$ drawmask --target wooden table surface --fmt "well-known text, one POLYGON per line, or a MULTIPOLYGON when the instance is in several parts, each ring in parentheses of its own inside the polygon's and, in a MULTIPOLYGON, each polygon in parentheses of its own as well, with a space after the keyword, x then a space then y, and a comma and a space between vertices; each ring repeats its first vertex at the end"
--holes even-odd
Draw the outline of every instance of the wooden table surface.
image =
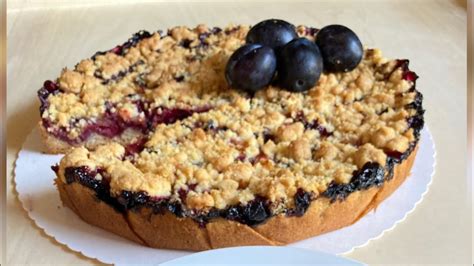
POLYGON ((35 226, 21 207, 16 195, 12 173, 15 158, 25 138, 39 119, 36 92, 44 80, 55 78, 64 66, 73 67, 80 59, 88 57, 98 50, 104 50, 124 41, 133 33, 141 29, 152 31, 178 25, 194 25, 200 23, 211 25, 224 26, 232 22, 254 24, 261 20, 272 17, 281 18, 297 24, 306 24, 318 27, 334 23, 345 24, 357 32, 367 47, 380 47, 387 57, 409 58, 413 69, 420 75, 418 86, 425 98, 426 121, 435 139, 438 163, 432 185, 424 200, 407 219, 382 237, 354 251, 346 256, 369 264, 388 263, 435 263, 448 264, 469 262, 471 258, 471 187, 466 176, 466 28, 467 14, 465 1, 352 1, 273 3, 139 3, 123 0, 118 4, 100 4, 96 1, 85 1, 86 5, 61 3, 57 0, 48 5, 41 1, 9 1, 7 29, 8 42, 7 67, 8 72, 7 107, 7 264, 71 264, 88 265, 101 263, 73 252, 58 243, 35 226))

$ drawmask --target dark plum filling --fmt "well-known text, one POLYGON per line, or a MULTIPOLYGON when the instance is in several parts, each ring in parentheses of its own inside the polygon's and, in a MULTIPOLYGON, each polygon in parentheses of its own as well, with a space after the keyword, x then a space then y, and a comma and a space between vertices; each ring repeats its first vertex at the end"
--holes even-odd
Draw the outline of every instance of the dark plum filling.
POLYGON ((305 124, 305 129, 314 129, 318 131, 319 131, 321 137, 327 137, 332 135, 332 132, 330 132, 324 127, 319 124, 317 120, 316 120, 309 123, 305 124))
POLYGON ((184 81, 185 77, 184 75, 180 75, 173 78, 178 82, 180 82, 184 81))
POLYGON ((148 38, 152 36, 148 31, 143 30, 134 34, 131 38, 121 45, 117 45, 117 46, 107 51, 100 51, 95 53, 91 58, 91 59, 95 60, 97 56, 106 54, 108 52, 112 52, 118 55, 122 56, 127 52, 129 48, 134 47, 140 40, 148 38))
POLYGON ((306 212, 310 205, 313 198, 313 194, 305 191, 301 188, 300 187, 294 197, 295 204, 295 208, 294 209, 290 209, 287 211, 287 215, 290 216, 296 216, 298 217, 302 216, 306 212))
POLYGON ((397 65, 401 66, 403 71, 402 75, 403 79, 414 82, 410 92, 416 92, 415 100, 411 103, 406 106, 407 108, 416 110, 416 114, 412 116, 407 119, 408 127, 413 129, 416 141, 411 143, 408 149, 403 153, 398 152, 394 151, 385 151, 391 160, 395 163, 399 163, 407 158, 415 148, 420 136, 420 132, 424 126, 424 113, 425 111, 422 106, 423 96, 420 92, 416 90, 416 79, 419 77, 414 73, 408 69, 409 60, 398 60, 397 65))
POLYGON ((149 196, 144 192, 138 192, 122 191, 122 192, 117 198, 118 203, 122 205, 126 209, 131 209, 137 206, 140 206, 146 204, 149 200, 149 196))
POLYGON ((265 143, 271 140, 271 141, 275 143, 276 142, 276 138, 272 133, 268 132, 268 130, 263 132, 263 142, 265 143))
POLYGON ((86 166, 80 167, 70 167, 66 168, 64 174, 67 184, 70 184, 74 182, 77 182, 95 191, 97 198, 112 206, 116 210, 120 212, 124 212, 126 210, 123 205, 120 204, 116 198, 110 196, 110 190, 109 181, 105 174, 104 170, 100 169, 93 171, 86 166), (101 180, 94 179, 97 174, 103 175, 101 180))
POLYGON ((216 132, 220 130, 224 131, 228 129, 227 127, 218 127, 217 122, 213 120, 208 120, 207 122, 199 121, 194 124, 194 127, 197 128, 201 128, 206 131, 216 131, 216 132))
MULTIPOLYGON (((184 217, 185 215, 185 213, 183 209, 182 204, 181 204, 177 202, 170 202, 162 205, 165 206, 168 211, 172 213, 178 217, 184 217)), ((163 212, 162 210, 161 213, 163 212)), ((160 204, 159 206, 161 206, 160 204)), ((156 210, 156 207, 155 208, 156 210)))
POLYGON ((49 103, 47 99, 50 94, 54 95, 61 92, 57 83, 49 80, 48 80, 44 82, 43 86, 37 93, 38 97, 40 101, 40 114, 44 114, 42 113, 49 107, 49 103))
MULTIPOLYGON (((94 133, 105 137, 112 138, 122 134, 127 129, 132 128, 145 134, 154 128, 158 124, 162 123, 167 124, 171 124, 179 120, 185 119, 193 114, 208 111, 210 107, 202 107, 193 109, 167 108, 162 108, 156 109, 149 113, 144 110, 145 115, 145 119, 141 120, 135 120, 125 121, 116 113, 111 113, 112 106, 108 106, 106 113, 95 122, 89 122, 88 125, 83 128, 80 134, 77 138, 69 138, 67 129, 63 127, 55 129, 48 133, 70 144, 78 144, 88 139, 94 133)), ((43 126, 48 129, 53 127, 52 123, 47 119, 43 119, 43 126)), ((139 111, 143 110, 144 103, 137 100, 136 104, 139 111)), ((74 121, 70 127, 75 127, 78 121, 74 121)), ((136 147, 131 146, 130 151, 135 150, 136 147)))
POLYGON ((236 32, 240 29, 240 26, 235 26, 237 27, 234 27, 230 29, 227 29, 223 32, 228 35, 236 32))
POLYGON ((395 67, 390 75, 396 70, 399 68, 403 69, 402 70, 402 79, 413 82, 414 84, 412 88, 412 90, 415 90, 416 86, 416 80, 418 79, 418 75, 414 72, 409 69, 409 60, 407 59, 398 59, 400 60, 396 60, 396 64, 395 67))
POLYGON ((148 140, 144 137, 142 138, 140 138, 134 142, 131 143, 125 146, 125 156, 129 156, 140 152, 144 149, 146 141, 148 140))
POLYGON ((56 165, 51 166, 51 168, 57 175, 59 170, 59 165, 58 164, 54 164, 56 165))
POLYGON ((307 27, 305 30, 305 35, 313 36, 317 34, 316 33, 320 30, 319 29, 312 27, 307 27))
POLYGON ((270 201, 263 197, 257 196, 255 199, 249 202, 245 205, 234 205, 222 210, 219 210, 214 208, 203 214, 196 215, 196 216, 192 218, 202 226, 200 227, 204 227, 206 223, 215 218, 219 217, 252 226, 260 224, 264 222, 272 216, 270 209, 270 201))
MULTIPOLYGON (((198 37, 199 43, 198 45, 194 47, 190 47, 190 45, 193 41, 194 40, 186 39, 182 40, 178 45, 184 48, 189 49, 194 48, 192 49, 203 48, 208 47, 208 44, 206 40, 210 35, 215 35, 221 32, 223 30, 222 29, 218 27, 214 27, 208 32, 204 32, 199 34, 198 37)), ((172 36, 172 32, 168 29, 167 36, 172 36)))
POLYGON ((309 121, 306 118, 303 113, 304 112, 298 112, 295 118, 294 117, 294 121, 302 122, 306 130, 307 129, 311 129, 316 130, 319 132, 321 137, 327 137, 332 135, 332 132, 330 132, 323 126, 319 124, 317 120, 309 121))
POLYGON ((243 206, 241 205, 229 207, 225 213, 225 218, 249 225, 255 225, 259 224, 263 222, 271 216, 271 213, 269 207, 269 201, 262 197, 256 197, 255 199, 243 206))
MULTIPOLYGON (((121 134, 125 129, 129 128, 133 128, 143 132, 146 128, 146 123, 143 121, 125 121, 118 115, 107 112, 106 114, 95 122, 89 122, 82 130, 80 134, 77 138, 70 138, 68 135, 69 133, 65 127, 56 128, 49 132, 52 135, 70 144, 78 144, 88 139, 94 133, 105 137, 112 138, 121 134)), ((43 126, 48 129, 53 127, 52 123, 47 119, 43 119, 43 126)), ((74 128, 78 122, 77 120, 71 123, 74 128)))
POLYGON ((142 130, 145 126, 145 122, 140 120, 136 121, 125 121, 118 115, 112 114, 114 113, 107 112, 105 116, 104 116, 96 122, 88 125, 82 132, 80 139, 83 141, 90 137, 91 134, 94 133, 111 138, 121 134, 126 128, 134 128, 138 130, 142 130))
MULTIPOLYGON (((190 61, 198 60, 203 58, 203 55, 199 53, 201 49, 205 49, 209 47, 209 44, 206 39, 211 35, 215 35, 221 32, 223 30, 217 27, 213 27, 209 32, 204 32, 199 34, 198 37, 199 43, 197 46, 191 48, 197 49, 197 54, 189 58, 190 61)), ((185 40, 180 43, 180 46, 185 47, 183 48, 190 49, 190 45, 191 41, 189 40, 185 40)))
POLYGON ((331 199, 332 202, 339 200, 343 200, 351 193, 355 191, 368 189, 373 186, 379 186, 384 183, 384 178, 385 170, 380 164, 372 162, 367 162, 361 170, 355 172, 349 183, 345 184, 339 184, 332 182, 327 189, 323 194, 325 196, 331 199))
POLYGON ((185 39, 183 40, 178 44, 184 48, 188 49, 190 48, 190 44, 191 44, 193 40, 187 39, 185 39))
POLYGON ((407 107, 416 110, 416 114, 408 119, 408 126, 409 128, 413 128, 415 135, 415 136, 419 137, 420 132, 424 125, 424 112, 425 112, 422 106, 423 95, 418 91, 416 91, 416 94, 415 101, 408 105, 407 107))
POLYGON ((402 77, 405 81, 406 80, 410 81, 415 82, 418 77, 415 72, 413 72, 408 70, 405 72, 404 73, 402 77))
POLYGON ((178 193, 179 197, 182 202, 184 202, 186 199, 187 195, 189 191, 188 190, 180 189, 179 188, 178 193))

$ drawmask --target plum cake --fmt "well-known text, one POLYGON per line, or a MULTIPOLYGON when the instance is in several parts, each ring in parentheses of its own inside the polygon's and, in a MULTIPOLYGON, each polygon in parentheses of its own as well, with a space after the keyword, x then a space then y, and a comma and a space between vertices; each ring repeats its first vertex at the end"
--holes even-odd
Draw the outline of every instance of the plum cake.
POLYGON ((46 81, 39 91, 41 120, 38 126, 49 153, 65 153, 59 164, 52 167, 57 176, 56 182, 62 202, 87 222, 144 245, 157 248, 197 250, 244 245, 282 245, 328 232, 354 223, 390 195, 407 177, 414 161, 424 120, 421 94, 415 87, 417 75, 408 68, 409 60, 383 58, 381 50, 365 48, 355 33, 343 25, 330 25, 320 29, 304 26, 295 26, 282 20, 270 19, 252 26, 232 25, 223 29, 202 25, 192 28, 182 26, 152 33, 141 31, 122 44, 81 61, 72 69, 64 69, 56 80, 46 81))

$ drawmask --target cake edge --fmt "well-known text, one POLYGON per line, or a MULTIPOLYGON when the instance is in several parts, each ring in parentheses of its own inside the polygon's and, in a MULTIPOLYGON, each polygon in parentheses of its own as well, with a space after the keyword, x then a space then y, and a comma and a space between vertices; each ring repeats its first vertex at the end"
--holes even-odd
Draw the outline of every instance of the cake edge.
POLYGON ((62 140, 48 133, 46 128, 43 125, 42 121, 39 121, 37 127, 39 131, 44 148, 45 146, 45 151, 49 154, 65 154, 70 151, 74 148, 83 146, 90 150, 94 150, 98 147, 112 142, 116 142, 123 146, 126 146, 132 144, 134 140, 139 139, 145 136, 144 134, 139 131, 132 128, 127 128, 120 134, 112 138, 102 136, 96 133, 92 133, 90 137, 86 140, 75 145, 62 140))
POLYGON ((253 245, 282 245, 316 236, 348 226, 356 222, 366 214, 374 209, 403 183, 409 175, 415 159, 419 145, 418 143, 415 148, 404 161, 394 167, 394 173, 392 178, 384 182, 382 186, 352 193, 344 200, 337 200, 333 202, 328 198, 321 197, 313 201, 305 214, 300 217, 291 217, 281 214, 271 218, 264 223, 256 226, 250 226, 221 218, 212 220, 204 226, 199 224, 189 217, 180 218, 168 212, 161 214, 154 214, 150 209, 142 208, 138 211, 129 210, 125 213, 118 212, 111 206, 101 200, 97 199, 93 190, 76 182, 65 184, 58 176, 55 181, 63 204, 77 214, 80 218, 86 222, 143 245, 155 248, 190 250, 203 250, 236 246, 253 245))

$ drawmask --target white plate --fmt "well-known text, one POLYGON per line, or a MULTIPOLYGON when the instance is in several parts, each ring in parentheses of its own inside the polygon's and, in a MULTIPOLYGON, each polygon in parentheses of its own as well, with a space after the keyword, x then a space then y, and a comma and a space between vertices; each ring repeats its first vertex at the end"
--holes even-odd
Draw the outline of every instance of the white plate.
POLYGON ((253 247, 238 247, 213 250, 201 252, 186 256, 161 264, 163 266, 194 265, 192 266, 203 265, 244 265, 248 266, 259 265, 343 265, 360 266, 365 264, 334 255, 321 252, 289 247, 278 247, 257 246, 253 247))
MULTIPOLYGON (((59 242, 88 257, 97 259, 103 262, 120 264, 161 263, 186 255, 192 254, 192 252, 147 248, 85 223, 69 209, 62 206, 54 184, 55 175, 49 167, 59 161, 61 155, 50 155, 41 153, 42 147, 38 131, 34 130, 28 137, 16 160, 15 176, 16 188, 20 201, 31 219, 49 235, 53 237, 59 242)), ((377 210, 369 213, 356 223, 348 227, 289 245, 289 246, 302 248, 334 254, 340 254, 347 253, 366 244, 371 240, 380 237, 385 232, 394 228, 396 224, 404 220, 421 200, 426 192, 434 174, 435 154, 434 144, 428 129, 426 127, 421 133, 420 148, 410 177, 391 196, 378 206, 377 210)))

